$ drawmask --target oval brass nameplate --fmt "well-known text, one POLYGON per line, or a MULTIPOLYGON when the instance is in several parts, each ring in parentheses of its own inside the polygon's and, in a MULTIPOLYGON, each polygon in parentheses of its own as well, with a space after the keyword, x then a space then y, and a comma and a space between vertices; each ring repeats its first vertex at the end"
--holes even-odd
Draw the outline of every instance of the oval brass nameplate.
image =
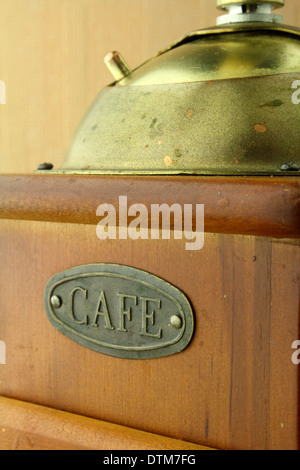
POLYGON ((53 276, 49 281, 46 287, 44 299, 46 311, 51 324, 66 336, 85 347, 112 356, 131 359, 143 359, 156 358, 171 355, 182 351, 190 342, 194 328, 193 313, 189 302, 182 292, 167 282, 147 272, 134 268, 121 265, 107 264, 94 264, 72 268, 53 276))

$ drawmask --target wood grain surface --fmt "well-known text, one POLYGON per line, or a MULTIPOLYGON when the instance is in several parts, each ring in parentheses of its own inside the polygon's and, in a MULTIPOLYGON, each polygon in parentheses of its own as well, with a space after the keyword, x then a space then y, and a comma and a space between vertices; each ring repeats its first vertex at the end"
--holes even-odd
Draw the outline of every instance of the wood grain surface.
POLYGON ((69 413, 11 399, 0 397, 0 450, 198 450, 211 450, 202 446, 128 428, 69 413))
POLYGON ((173 438, 221 449, 299 449, 299 368, 292 363, 292 342, 299 338, 299 278, 299 242, 261 237, 206 233, 204 249, 188 253, 182 240, 98 240, 94 225, 30 221, 2 220, 0 226, 0 274, 1 306, 0 315, 1 339, 6 345, 6 365, 0 365, 0 395, 42 405, 173 438), (146 270, 166 280, 183 291, 191 301, 195 316, 195 333, 188 348, 179 354, 159 359, 135 361, 110 357, 88 350, 62 335, 48 322, 43 305, 43 296, 46 283, 52 275, 73 266, 99 262, 119 263, 146 270))
MULTIPOLYGON (((88 107, 102 88, 111 83, 112 79, 103 62, 104 55, 113 50, 120 51, 132 68, 137 66, 189 32, 215 25, 217 16, 221 13, 215 8, 216 0, 0 0, 0 79, 6 83, 6 105, 0 105, 0 173, 31 172, 42 162, 51 161, 56 168, 61 165, 76 129, 88 107)), ((300 26, 300 0, 287 0, 285 8, 281 10, 286 24, 300 26)))
MULTIPOLYGON (((0 448, 88 448, 102 445, 108 448, 178 448, 169 438, 186 441, 179 446, 200 445, 224 449, 300 449, 300 369, 291 362, 292 343, 300 337, 299 178, 175 178, 171 178, 115 177, 69 177, 13 174, 0 177, 0 340, 6 344, 6 364, 0 365, 0 448), (194 309, 196 328, 190 346, 180 354, 159 359, 136 361, 114 358, 88 350, 66 338, 51 326, 44 311, 43 296, 46 283, 53 274, 78 265, 98 262, 121 263, 148 271, 175 285, 187 295, 194 309), (96 236, 96 207, 103 202, 116 203, 120 194, 128 195, 128 203, 198 203, 205 204, 205 246, 200 252, 188 252, 181 240, 99 240, 96 236), (85 442, 78 438, 86 432, 85 442)), ((3 0, 0 4, 0 78, 6 84, 6 104, 0 105, 0 173, 31 173, 40 162, 49 161, 57 167, 61 164, 76 128, 100 89, 112 81, 102 59, 110 50, 120 50, 133 68, 189 31, 213 25, 218 14, 211 0, 3 0)), ((300 26, 300 0, 288 0, 283 11, 285 23, 300 26)))
POLYGON ((128 206, 135 203, 141 203, 146 205, 150 217, 152 204, 166 204, 170 206, 176 202, 181 201, 182 207, 186 204, 193 204, 194 210, 196 204, 205 204, 205 231, 213 233, 227 233, 263 236, 300 238, 300 179, 292 177, 284 178, 259 177, 255 178, 219 177, 140 177, 96 176, 39 175, 0 175, 0 218, 62 222, 97 225, 100 220, 96 215, 97 206, 104 203, 113 204, 118 214, 119 196, 127 196, 128 206))

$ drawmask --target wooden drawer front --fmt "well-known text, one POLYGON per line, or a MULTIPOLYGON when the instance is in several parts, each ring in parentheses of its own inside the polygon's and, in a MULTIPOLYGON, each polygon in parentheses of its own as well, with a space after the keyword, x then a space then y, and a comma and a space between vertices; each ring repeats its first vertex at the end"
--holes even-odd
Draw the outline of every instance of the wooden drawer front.
POLYGON ((197 252, 187 252, 183 240, 108 240, 104 242, 97 239, 94 225, 8 220, 2 220, 0 226, 0 286, 2 294, 0 311, 1 339, 6 345, 6 365, 0 365, 0 395, 30 402, 166 436, 215 448, 254 449, 296 449, 299 444, 299 368, 291 362, 292 343, 299 338, 299 243, 295 240, 281 240, 243 235, 205 234, 205 247, 197 252), (183 352, 169 357, 140 361, 114 358, 86 349, 59 333, 49 322, 44 311, 43 296, 46 283, 53 274, 78 265, 98 262, 123 264, 145 270, 164 279, 182 290, 190 300, 195 313, 195 332, 191 343, 183 352))

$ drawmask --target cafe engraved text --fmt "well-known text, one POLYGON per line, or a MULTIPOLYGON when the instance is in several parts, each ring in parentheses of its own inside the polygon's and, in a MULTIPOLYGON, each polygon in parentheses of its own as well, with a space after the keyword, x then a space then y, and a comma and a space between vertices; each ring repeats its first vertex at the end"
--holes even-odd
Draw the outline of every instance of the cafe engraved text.
POLYGON ((161 300, 152 298, 140 297, 133 295, 118 293, 119 305, 117 324, 113 324, 112 318, 110 313, 105 291, 101 291, 96 306, 94 315, 90 317, 86 313, 84 314, 76 309, 75 298, 79 295, 83 296, 84 300, 88 298, 88 290, 77 286, 70 294, 70 316, 73 321, 80 325, 90 325, 96 328, 100 326, 104 327, 107 330, 116 330, 119 332, 128 333, 127 325, 132 319, 132 307, 140 305, 140 329, 139 334, 143 336, 147 336, 160 339, 162 336, 162 328, 158 328, 156 333, 148 331, 148 324, 155 325, 155 310, 152 308, 161 309, 161 300), (126 304, 131 303, 132 306, 125 305, 126 304))

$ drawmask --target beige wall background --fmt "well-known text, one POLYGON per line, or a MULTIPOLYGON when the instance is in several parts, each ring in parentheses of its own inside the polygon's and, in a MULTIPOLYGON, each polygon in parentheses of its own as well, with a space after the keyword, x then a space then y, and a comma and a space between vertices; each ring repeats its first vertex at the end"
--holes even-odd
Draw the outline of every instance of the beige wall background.
MULTIPOLYGON (((214 25, 219 12, 215 8, 215 0, 0 0, 0 80, 6 83, 6 104, 0 104, 0 173, 21 173, 34 171, 40 162, 52 162, 56 168, 62 163, 72 137, 82 117, 100 89, 113 81, 103 62, 103 58, 110 50, 117 50, 122 53, 131 67, 135 67, 171 43, 192 30, 214 25)), ((282 11, 285 23, 300 27, 300 0, 286 0, 286 6, 282 11)))

